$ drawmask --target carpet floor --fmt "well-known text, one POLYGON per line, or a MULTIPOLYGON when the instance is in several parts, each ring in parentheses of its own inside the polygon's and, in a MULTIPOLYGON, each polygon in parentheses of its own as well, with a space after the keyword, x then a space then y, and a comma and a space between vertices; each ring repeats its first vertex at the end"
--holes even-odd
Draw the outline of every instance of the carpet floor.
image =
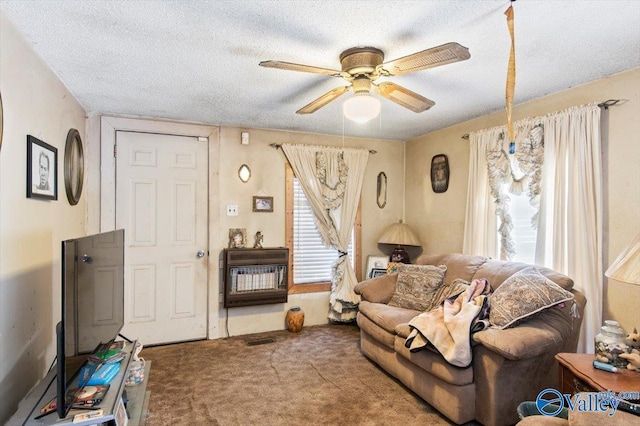
POLYGON ((147 388, 150 393, 148 425, 340 425, 452 425, 446 418, 361 354, 359 344, 359 328, 354 325, 323 325, 305 327, 298 333, 279 331, 219 339, 144 348, 140 356, 152 362, 147 388))

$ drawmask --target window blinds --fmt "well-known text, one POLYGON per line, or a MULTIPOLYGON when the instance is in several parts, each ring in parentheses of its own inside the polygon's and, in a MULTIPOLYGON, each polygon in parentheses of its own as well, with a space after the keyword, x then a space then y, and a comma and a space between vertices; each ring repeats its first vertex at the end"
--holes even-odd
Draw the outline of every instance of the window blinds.
MULTIPOLYGON (((294 284, 314 283, 331 281, 331 266, 338 256, 337 250, 326 248, 316 227, 312 210, 306 198, 297 178, 294 178, 293 187, 293 271, 294 284)), ((348 250, 350 258, 353 265, 353 230, 348 250)))

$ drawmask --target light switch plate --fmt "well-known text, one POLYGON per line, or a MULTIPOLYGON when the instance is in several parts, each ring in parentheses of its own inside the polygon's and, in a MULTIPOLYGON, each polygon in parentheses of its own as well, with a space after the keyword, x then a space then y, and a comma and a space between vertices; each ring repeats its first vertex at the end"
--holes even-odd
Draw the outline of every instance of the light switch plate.
POLYGON ((227 205, 227 216, 238 216, 238 205, 227 205))

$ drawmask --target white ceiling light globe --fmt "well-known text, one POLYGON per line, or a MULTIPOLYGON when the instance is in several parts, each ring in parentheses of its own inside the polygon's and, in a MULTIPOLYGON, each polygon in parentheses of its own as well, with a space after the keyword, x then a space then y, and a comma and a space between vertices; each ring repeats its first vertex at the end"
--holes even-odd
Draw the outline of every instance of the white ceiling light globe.
POLYGON ((343 103, 343 112, 346 118, 347 118, 358 123, 364 123, 378 116, 380 112, 380 101, 366 93, 359 94, 357 93, 343 103))

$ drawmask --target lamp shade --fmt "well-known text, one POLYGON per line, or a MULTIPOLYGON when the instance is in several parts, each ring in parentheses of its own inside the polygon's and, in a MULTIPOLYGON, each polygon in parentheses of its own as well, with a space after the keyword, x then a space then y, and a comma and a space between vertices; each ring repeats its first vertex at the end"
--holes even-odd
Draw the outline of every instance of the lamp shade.
POLYGON ((640 285, 640 234, 638 234, 630 246, 624 250, 607 270, 605 273, 606 276, 617 281, 640 285))
POLYGON ((343 103, 343 112, 345 117, 353 121, 360 123, 364 123, 374 118, 379 115, 381 106, 380 105, 380 101, 369 94, 365 92, 363 93, 357 93, 343 103))
POLYGON ((421 246, 420 242, 408 225, 400 221, 399 223, 395 223, 386 228, 382 235, 381 235, 377 243, 410 246, 421 246))

